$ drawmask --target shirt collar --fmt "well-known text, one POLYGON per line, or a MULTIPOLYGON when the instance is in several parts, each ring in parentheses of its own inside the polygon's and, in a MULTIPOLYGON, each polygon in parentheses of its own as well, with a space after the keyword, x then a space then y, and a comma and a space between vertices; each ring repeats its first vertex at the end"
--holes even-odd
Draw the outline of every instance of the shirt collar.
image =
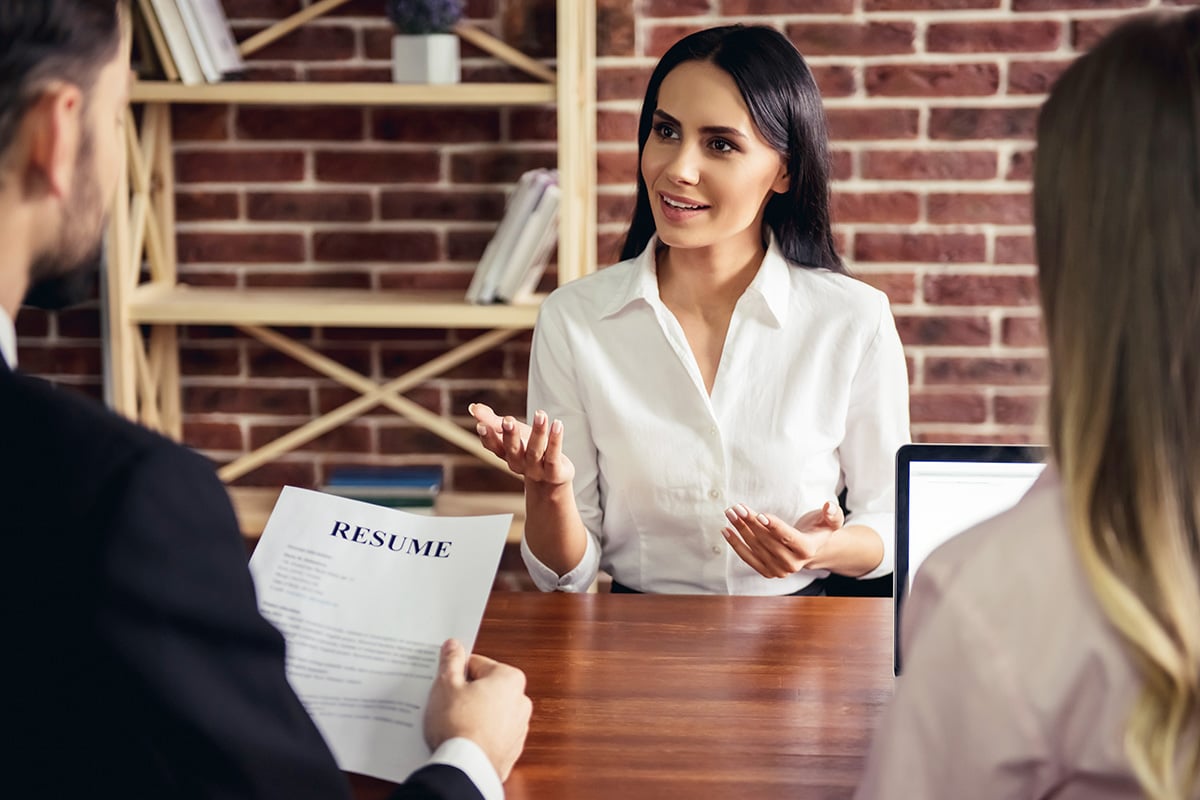
POLYGON ((17 365, 16 333, 13 321, 4 308, 0 307, 0 359, 7 363, 9 369, 15 369, 17 365))
MULTIPOLYGON (((792 268, 779 249, 773 233, 769 237, 767 252, 759 269, 744 295, 754 298, 755 305, 766 313, 766 322, 776 327, 782 327, 786 321, 790 294, 790 272, 792 268)), ((656 277, 656 252, 659 240, 655 234, 650 240, 646 247, 634 260, 634 266, 619 291, 614 292, 611 300, 602 312, 602 319, 614 315, 635 301, 642 300, 653 306, 661 302, 656 277)))

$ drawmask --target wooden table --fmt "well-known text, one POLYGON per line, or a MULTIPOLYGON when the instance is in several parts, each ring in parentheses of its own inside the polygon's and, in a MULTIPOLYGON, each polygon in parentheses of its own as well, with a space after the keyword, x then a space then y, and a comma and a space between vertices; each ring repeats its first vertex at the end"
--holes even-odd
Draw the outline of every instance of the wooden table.
MULTIPOLYGON (((509 800, 654 800, 722 798, 849 798, 862 770, 873 727, 893 690, 891 600, 870 598, 777 598, 584 594, 496 593, 490 599, 475 649, 526 671, 535 712, 525 752, 505 787, 509 800)), ((361 776, 350 776, 359 799, 385 798, 390 784, 361 776)))

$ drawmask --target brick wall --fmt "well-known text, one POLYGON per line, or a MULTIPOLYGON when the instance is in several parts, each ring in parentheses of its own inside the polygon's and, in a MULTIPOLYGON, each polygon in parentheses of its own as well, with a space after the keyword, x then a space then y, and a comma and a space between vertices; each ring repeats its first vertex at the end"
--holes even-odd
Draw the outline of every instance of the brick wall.
MULTIPOLYGON (((1045 372, 1037 315, 1028 196, 1033 132, 1038 103, 1062 67, 1124 15, 1157 2, 1124 0, 599 0, 600 260, 610 260, 631 208, 636 110, 653 60, 684 32, 729 21, 769 24, 784 30, 808 58, 825 96, 833 141, 835 220, 843 254, 860 276, 889 292, 910 362, 914 435, 921 440, 1040 441, 1037 424, 1045 372)), ((174 112, 181 273, 186 283, 238 286, 430 287, 462 289, 501 212, 504 194, 522 170, 555 162, 552 109, 437 110, 178 106, 174 112)), ((354 395, 225 327, 189 327, 182 335, 186 440, 222 463, 354 395)), ((241 479, 244 484, 318 484, 329 466, 347 462, 445 463, 453 488, 517 490, 516 483, 387 412, 372 413, 241 479)), ((389 33, 379 0, 354 2, 252 57, 255 77, 312 80, 389 80, 389 33)), ((26 311, 18 321, 24 368, 99 394, 98 312, 87 308, 56 316, 26 311)), ((478 399, 517 413, 523 408, 529 337, 523 337, 416 390, 413 399, 464 424, 466 403, 478 399)), ((361 372, 382 380, 433 356, 471 331, 303 329, 286 331, 361 372)), ((553 0, 468 0, 468 16, 533 56, 551 58, 554 49, 553 0)), ((242 38, 300 7, 300 0, 223 0, 242 38)), ((521 76, 466 47, 465 80, 521 80, 521 76)))

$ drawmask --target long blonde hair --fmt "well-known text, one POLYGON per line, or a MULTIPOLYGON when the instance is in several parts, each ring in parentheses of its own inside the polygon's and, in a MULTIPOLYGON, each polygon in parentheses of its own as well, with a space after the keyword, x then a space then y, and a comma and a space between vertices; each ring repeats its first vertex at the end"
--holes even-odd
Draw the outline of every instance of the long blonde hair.
POLYGON ((1121 26, 1064 72, 1040 114, 1035 172, 1035 214, 1039 277, 1051 364, 1049 423, 1052 447, 1061 472, 1074 544, 1101 608, 1128 647, 1142 681, 1140 695, 1128 718, 1124 749, 1147 797, 1188 798, 1197 790, 1200 704, 1200 57, 1200 10, 1142 15, 1121 26))

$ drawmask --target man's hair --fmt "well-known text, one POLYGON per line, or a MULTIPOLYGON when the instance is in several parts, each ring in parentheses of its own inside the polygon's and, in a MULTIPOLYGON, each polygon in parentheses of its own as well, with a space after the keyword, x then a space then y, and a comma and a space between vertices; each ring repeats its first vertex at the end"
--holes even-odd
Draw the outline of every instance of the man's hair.
POLYGON ((85 95, 91 89, 101 65, 112 58, 121 40, 123 0, 3 0, 0 4, 0 150, 0 161, 12 144, 21 120, 50 82, 61 81, 79 86, 85 95))

